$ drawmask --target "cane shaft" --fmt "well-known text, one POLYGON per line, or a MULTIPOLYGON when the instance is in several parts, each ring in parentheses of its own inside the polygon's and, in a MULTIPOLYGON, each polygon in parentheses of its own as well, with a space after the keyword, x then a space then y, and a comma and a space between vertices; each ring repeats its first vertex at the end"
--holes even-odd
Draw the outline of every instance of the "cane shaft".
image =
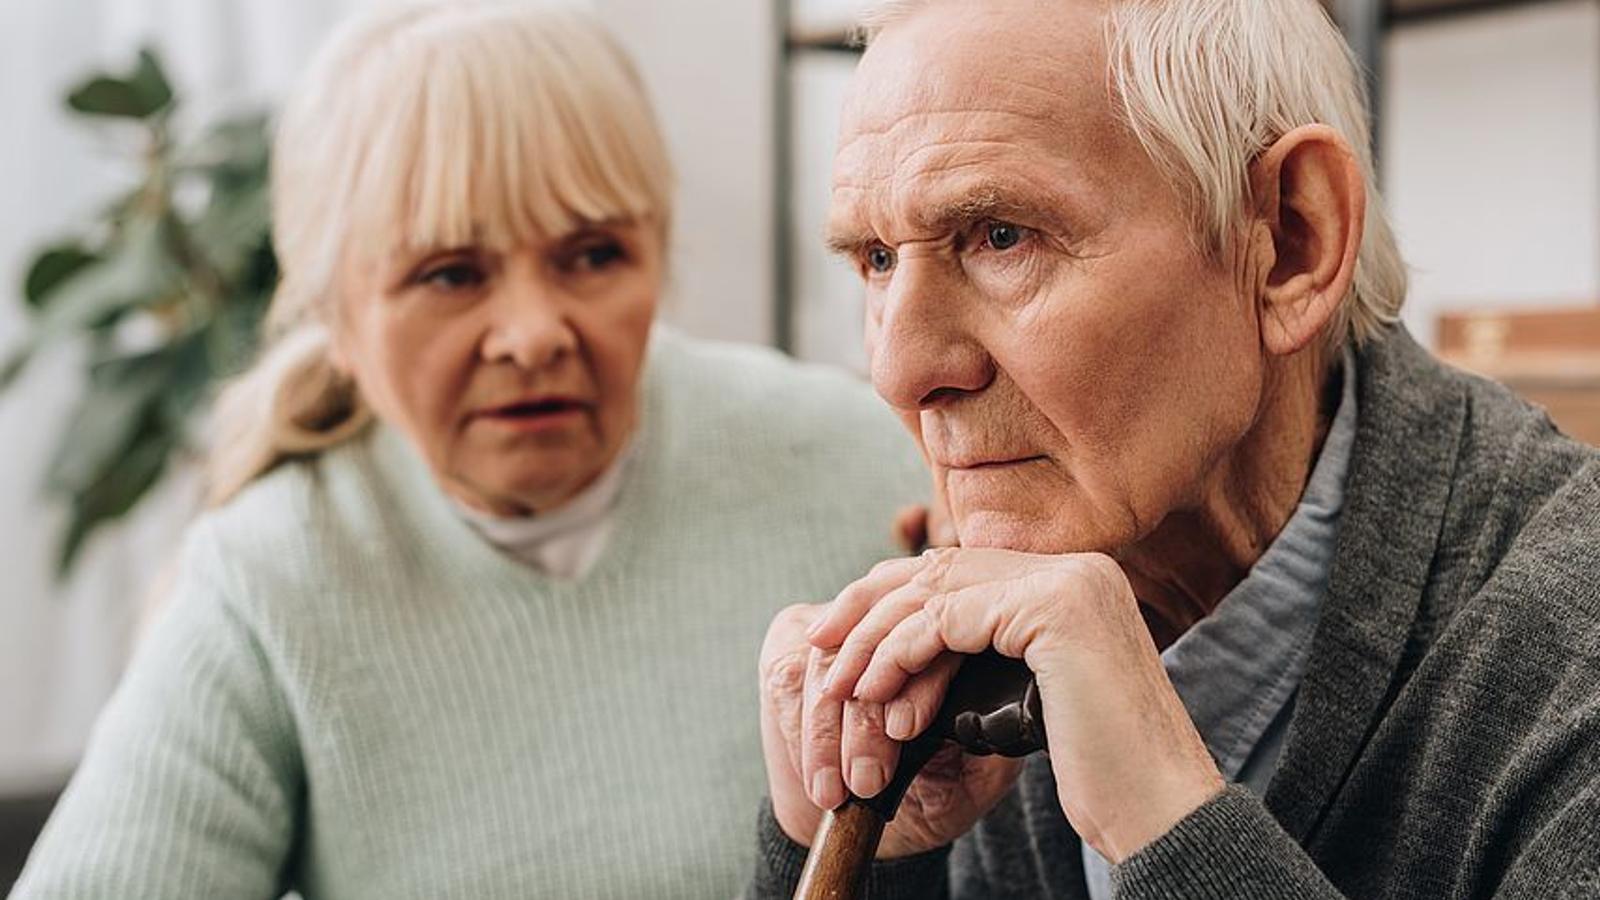
POLYGON ((819 827, 794 897, 798 900, 858 900, 864 893, 865 881, 885 825, 885 820, 878 812, 865 804, 853 799, 836 809, 826 812, 819 827))

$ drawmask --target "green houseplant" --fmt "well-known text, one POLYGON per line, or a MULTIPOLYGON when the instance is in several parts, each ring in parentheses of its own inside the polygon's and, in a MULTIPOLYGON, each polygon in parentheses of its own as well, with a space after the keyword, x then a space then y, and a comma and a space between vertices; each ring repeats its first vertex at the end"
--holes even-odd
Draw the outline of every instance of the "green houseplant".
POLYGON ((0 390, 10 386, 32 358, 74 344, 85 354, 83 386, 45 478, 45 491, 69 506, 69 521, 59 543, 58 574, 68 573, 93 530, 128 513, 158 483, 173 461, 197 449, 196 426, 215 385, 247 364, 278 272, 269 237, 266 117, 254 114, 224 120, 193 139, 181 140, 173 128, 177 99, 156 55, 146 49, 130 73, 95 75, 68 92, 68 109, 130 141, 139 175, 136 187, 116 199, 76 234, 42 250, 28 268, 21 294, 31 319, 27 337, 0 362, 0 390))

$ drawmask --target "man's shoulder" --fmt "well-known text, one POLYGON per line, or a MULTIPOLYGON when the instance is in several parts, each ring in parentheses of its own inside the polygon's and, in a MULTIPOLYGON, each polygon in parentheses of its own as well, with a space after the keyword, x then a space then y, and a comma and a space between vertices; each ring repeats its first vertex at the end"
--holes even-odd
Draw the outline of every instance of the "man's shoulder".
POLYGON ((1456 506, 1477 520, 1475 548, 1483 563, 1498 571, 1520 573, 1533 580, 1559 584, 1579 596, 1600 595, 1600 449, 1579 442, 1561 432, 1544 411, 1497 382, 1458 373, 1466 395, 1468 413, 1456 479, 1456 506))
POLYGON ((1496 560, 1488 584, 1517 589, 1528 603, 1540 606, 1561 605, 1572 607, 1579 615, 1574 621, 1600 639, 1600 457, 1593 457, 1569 472, 1562 472, 1554 487, 1529 496, 1526 517, 1511 535, 1488 535, 1487 540, 1501 540, 1505 547, 1496 560))
POLYGON ((1453 614, 1470 611, 1472 618, 1508 646, 1523 647, 1531 640, 1572 662, 1585 657, 1600 667, 1600 450, 1563 435, 1544 412, 1500 384, 1461 374, 1468 412, 1442 549, 1467 572, 1451 605, 1453 614))

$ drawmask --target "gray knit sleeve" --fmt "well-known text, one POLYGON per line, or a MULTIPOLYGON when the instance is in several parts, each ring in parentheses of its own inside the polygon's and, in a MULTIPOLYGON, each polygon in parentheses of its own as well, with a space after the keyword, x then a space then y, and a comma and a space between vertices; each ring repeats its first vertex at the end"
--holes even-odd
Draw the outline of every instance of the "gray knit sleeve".
POLYGON ((1342 896, 1295 841, 1281 828, 1259 799, 1242 786, 1233 785, 1182 820, 1167 833, 1111 870, 1114 895, 1120 900, 1232 900, 1243 896, 1258 900, 1336 900, 1342 896))
MULTIPOLYGON (((769 800, 762 800, 758 823, 758 850, 755 876, 744 900, 790 900, 798 884, 808 850, 789 838, 775 819, 769 800)), ((949 846, 914 856, 874 863, 869 875, 866 894, 867 900, 942 900, 950 895, 947 868, 949 846)))

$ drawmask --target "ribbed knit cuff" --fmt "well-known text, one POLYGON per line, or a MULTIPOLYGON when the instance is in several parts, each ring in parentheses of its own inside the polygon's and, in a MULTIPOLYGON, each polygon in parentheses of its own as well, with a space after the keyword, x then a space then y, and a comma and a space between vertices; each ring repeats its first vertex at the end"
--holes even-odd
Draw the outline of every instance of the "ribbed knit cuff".
MULTIPOLYGON (((789 838, 777 821, 769 799, 763 798, 758 819, 758 853, 755 876, 744 900, 791 900, 805 864, 808 849, 789 838)), ((939 900, 948 896, 947 864, 950 848, 946 846, 917 855, 874 863, 869 874, 866 896, 869 900, 939 900)))
POLYGON ((1334 900, 1341 896, 1294 840, 1280 826, 1261 801, 1242 786, 1233 785, 1183 819, 1167 833, 1111 870, 1114 893, 1118 900, 1233 900, 1244 896, 1256 900, 1334 900))
POLYGON ((758 849, 754 879, 743 900, 790 900, 801 877, 808 850, 789 838, 777 821, 769 798, 764 797, 760 805, 757 826, 758 849))

